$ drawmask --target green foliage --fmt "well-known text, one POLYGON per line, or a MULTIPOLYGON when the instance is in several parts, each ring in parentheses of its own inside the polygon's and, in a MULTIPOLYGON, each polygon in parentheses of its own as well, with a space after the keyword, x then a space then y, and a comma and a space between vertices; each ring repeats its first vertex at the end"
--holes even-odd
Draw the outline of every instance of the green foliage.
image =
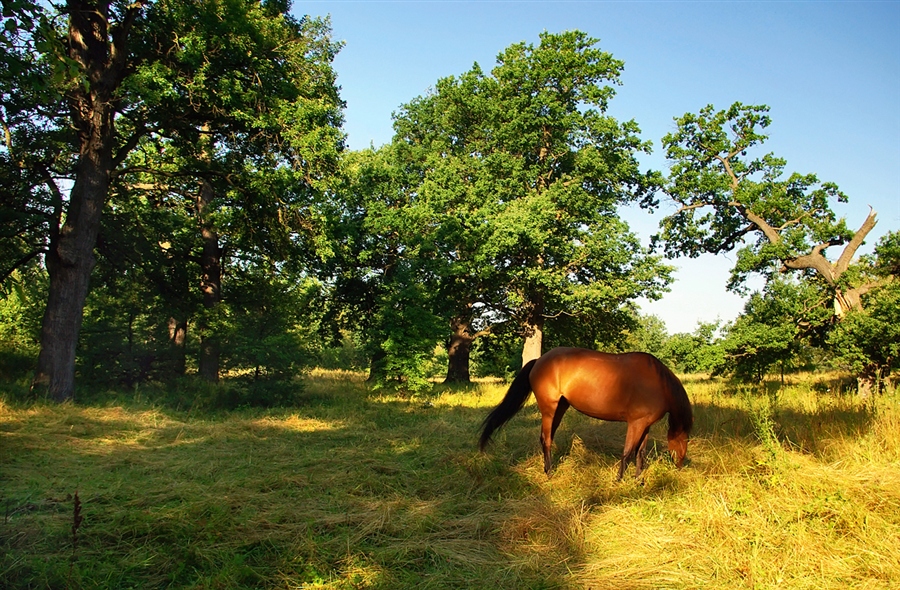
POLYGON ((662 348, 660 359, 666 363, 682 372, 691 373, 716 373, 722 369, 725 358, 725 353, 717 333, 721 329, 718 322, 707 323, 699 322, 694 334, 678 333, 669 337, 662 348))
POLYGON ((0 287, 0 378, 12 380, 26 380, 34 370, 34 362, 37 356, 40 326, 46 287, 46 275, 33 267, 23 270, 14 270, 11 275, 0 287))
POLYGON ((766 285, 763 292, 753 294, 747 302, 742 313, 728 329, 723 344, 727 360, 719 372, 732 375, 740 381, 761 383, 772 367, 779 366, 781 371, 797 368, 805 348, 819 336, 830 320, 829 298, 815 283, 774 277, 766 285))
POLYGON ((786 161, 770 153, 754 157, 750 154, 768 138, 763 132, 771 123, 766 106, 748 106, 737 102, 728 109, 718 111, 710 104, 697 114, 688 113, 676 120, 678 130, 663 137, 667 157, 673 162, 665 192, 679 208, 675 213, 664 218, 654 242, 661 242, 668 256, 697 256, 701 253, 719 253, 737 249, 737 257, 729 284, 730 288, 740 290, 749 273, 760 273, 768 277, 777 267, 772 263, 796 260, 817 245, 838 245, 852 237, 843 220, 837 220, 830 206, 831 201, 845 202, 848 198, 832 183, 821 183, 814 174, 785 174, 786 161))
POLYGON ((348 154, 345 159, 340 188, 322 205, 325 229, 332 250, 320 265, 320 274, 330 277, 323 315, 323 329, 332 331, 331 338, 336 344, 348 332, 358 336, 369 358, 372 379, 379 384, 398 384, 412 390, 422 389, 430 375, 430 362, 435 346, 445 337, 447 325, 434 311, 439 308, 434 260, 425 237, 428 227, 414 196, 405 186, 392 146, 381 149, 348 154))
POLYGON ((34 271, 52 236, 51 229, 59 218, 62 201, 61 190, 55 179, 69 177, 74 162, 66 144, 72 140, 73 130, 62 121, 67 110, 60 90, 50 83, 53 60, 45 59, 41 51, 51 31, 47 6, 25 0, 4 1, 0 30, 0 121, 3 133, 3 146, 0 150, 0 268, 0 283, 6 282, 17 269, 27 274, 34 271))
POLYGON ((639 296, 657 297, 669 282, 671 269, 646 251, 616 213, 617 205, 643 196, 657 186, 657 175, 640 173, 636 155, 651 148, 639 139, 635 122, 620 123, 605 113, 623 64, 597 47, 597 40, 577 31, 558 34, 543 33, 537 46, 521 42, 505 49, 488 75, 477 65, 458 77, 440 79, 432 93, 407 103, 396 116, 391 156, 398 171, 397 190, 408 192, 410 213, 417 225, 415 252, 426 257, 440 295, 434 314, 461 321, 472 334, 498 329, 506 321, 521 327, 548 319, 562 340, 585 339, 575 333, 585 325, 596 326, 590 344, 621 328, 623 307, 639 296))
POLYGON ((236 270, 228 285, 227 300, 227 324, 222 331, 224 368, 239 374, 248 374, 252 380, 291 380, 310 364, 312 354, 306 343, 312 336, 301 328, 315 322, 315 317, 310 313, 321 294, 315 282, 273 272, 263 272, 257 269, 236 270))
POLYGON ((882 237, 876 245, 875 250, 876 259, 875 266, 875 271, 880 275, 886 277, 894 277, 895 281, 900 275, 900 231, 891 231, 882 237))
POLYGON ((633 326, 628 330, 625 341, 617 352, 636 351, 647 352, 663 360, 667 353, 666 346, 669 337, 665 323, 657 316, 636 314, 633 326))
POLYGON ((114 285, 98 286, 92 291, 86 304, 77 360, 77 369, 79 377, 93 386, 120 387, 132 388, 139 383, 155 380, 170 380, 177 375, 178 352, 170 343, 166 310, 137 283, 130 283, 127 275, 114 285))
POLYGON ((876 290, 866 297, 864 310, 853 310, 828 334, 828 343, 838 364, 843 368, 848 369, 876 387, 883 386, 883 382, 891 372, 900 369, 900 282, 895 280, 876 290))

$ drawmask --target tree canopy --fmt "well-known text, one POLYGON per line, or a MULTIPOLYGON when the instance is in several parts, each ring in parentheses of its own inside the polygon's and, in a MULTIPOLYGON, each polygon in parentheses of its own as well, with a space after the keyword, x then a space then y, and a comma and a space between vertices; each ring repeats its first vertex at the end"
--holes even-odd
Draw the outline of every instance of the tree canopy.
POLYGON ((774 271, 812 271, 833 290, 836 313, 840 314, 859 306, 859 296, 873 285, 848 285, 840 281, 863 242, 877 221, 873 210, 858 230, 850 231, 843 219, 837 219, 831 207, 833 201, 845 202, 848 197, 833 183, 820 181, 815 174, 785 173, 786 161, 772 154, 750 155, 768 138, 763 132, 771 123, 766 106, 748 106, 738 102, 723 111, 709 105, 696 114, 688 113, 676 119, 678 129, 662 138, 667 156, 672 163, 669 179, 664 188, 665 193, 678 207, 675 213, 664 218, 656 240, 670 256, 696 256, 703 252, 716 253, 738 250, 729 288, 739 289, 750 272, 769 276, 774 271), (826 249, 842 245, 844 249, 833 263, 826 256, 826 249))
POLYGON ((0 314, 17 325, 0 331, 0 351, 33 351, 39 345, 32 393, 62 400, 73 397, 75 377, 128 386, 195 373, 212 382, 227 370, 251 392, 233 403, 280 403, 291 398, 272 383, 288 380, 330 343, 353 343, 378 383, 400 383, 409 390, 428 387, 437 361, 447 364, 446 381, 469 381, 471 355, 500 375, 541 354, 545 345, 565 344, 612 350, 643 347, 684 370, 731 372, 741 378, 759 379, 773 366, 787 367, 809 346, 830 345, 834 361, 875 384, 897 366, 896 337, 884 326, 896 324, 900 242, 895 231, 882 238, 872 256, 857 256, 876 221, 874 210, 855 232, 831 208, 848 197, 813 174, 788 173, 785 160, 759 151, 770 123, 767 106, 708 107, 676 119, 677 129, 663 138, 671 174, 642 170, 638 158, 651 150, 635 121, 619 121, 608 113, 624 65, 584 32, 542 33, 536 43, 518 42, 502 50, 489 70, 475 63, 468 71, 438 79, 433 89, 399 106, 390 145, 349 153, 343 144, 341 98, 332 63, 341 45, 332 40, 328 19, 291 17, 287 2, 69 0, 61 5, 15 0, 4 3, 0 42, 4 67, 0 73, 0 284, 4 298, 0 314), (760 273, 768 281, 732 325, 702 324, 694 334, 666 335, 664 325, 637 313, 636 300, 658 298, 672 281, 672 267, 643 244, 618 214, 620 206, 635 202, 656 208, 660 192, 677 205, 653 240, 670 257, 737 251, 729 287, 745 293, 747 276, 760 273))
POLYGON ((639 296, 658 297, 668 283, 670 268, 646 251, 618 215, 617 206, 641 197, 658 183, 657 174, 640 172, 636 154, 649 150, 634 121, 620 123, 605 113, 623 64, 597 47, 597 40, 577 31, 558 34, 542 33, 538 46, 519 42, 502 51, 489 75, 477 63, 465 74, 440 80, 432 93, 406 104, 396 116, 394 148, 422 224, 421 235, 433 250, 443 303, 451 314, 455 336, 470 339, 497 321, 515 322, 525 338, 523 360, 540 355, 544 323, 564 316, 599 325, 639 296))

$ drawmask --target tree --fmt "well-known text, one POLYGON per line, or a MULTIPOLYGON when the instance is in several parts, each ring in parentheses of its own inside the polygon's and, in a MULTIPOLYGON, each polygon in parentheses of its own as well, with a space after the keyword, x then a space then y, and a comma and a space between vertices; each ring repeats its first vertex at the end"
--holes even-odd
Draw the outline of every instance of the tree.
POLYGON ((51 28, 49 15, 40 14, 41 25, 34 30, 34 48, 45 52, 52 71, 50 80, 68 108, 67 120, 63 120, 59 99, 46 106, 45 121, 57 129, 70 127, 74 134, 71 153, 77 154, 74 158, 71 190, 65 207, 58 185, 52 180, 45 184, 55 200, 48 230, 49 238, 43 258, 51 281, 41 332, 41 349, 34 381, 35 386, 46 389, 52 398, 60 401, 73 397, 75 352, 90 275, 95 263, 93 251, 99 229, 101 212, 108 193, 111 175, 119 155, 116 143, 115 121, 121 84, 128 72, 130 54, 128 46, 134 25, 145 5, 141 0, 130 4, 68 0, 61 12, 68 18, 68 29, 64 34, 51 28))
POLYGON ((426 384, 428 363, 444 332, 445 323, 434 312, 437 294, 436 279, 425 226, 412 191, 406 185, 393 146, 348 153, 343 161, 342 182, 322 205, 330 251, 322 261, 320 269, 328 290, 324 325, 332 328, 331 339, 336 342, 342 329, 361 335, 370 361, 370 381, 379 385, 390 383, 416 390, 426 384))
POLYGON ((617 83, 623 64, 596 47, 597 40, 577 31, 555 35, 544 33, 537 48, 521 42, 502 52, 492 73, 497 85, 497 123, 493 131, 495 159, 490 166, 499 172, 499 205, 490 246, 495 263, 506 277, 508 310, 520 323, 524 332, 523 363, 541 354, 545 320, 563 315, 577 315, 587 322, 640 296, 657 297, 669 281, 669 270, 658 259, 646 253, 616 214, 616 205, 642 196, 655 187, 656 175, 640 173, 635 153, 649 150, 649 145, 640 141, 635 121, 620 123, 605 113, 615 90, 608 83, 617 83))
POLYGON ((783 380, 784 370, 792 365, 809 344, 816 344, 829 323, 828 294, 823 291, 818 283, 777 277, 767 283, 762 293, 754 293, 745 305, 743 312, 727 329, 722 343, 727 361, 720 372, 733 374, 738 379, 749 382, 762 382, 765 376, 773 366, 780 365, 783 380))
POLYGON ((435 92, 406 104, 395 119, 395 143, 421 216, 429 221, 422 226, 433 246, 440 293, 451 326, 449 379, 468 379, 467 358, 473 340, 498 322, 511 321, 519 325, 524 338, 523 362, 540 355, 546 321, 573 317, 583 324, 597 322, 639 296, 657 297, 669 281, 670 269, 645 250, 616 213, 616 205, 641 196, 655 185, 657 175, 640 173, 635 154, 650 147, 639 140, 635 122, 620 123, 605 113, 615 91, 605 83, 617 83, 622 63, 595 47, 598 41, 576 31, 559 34, 542 33, 539 46, 519 42, 500 53, 496 67, 487 76, 477 64, 463 76, 439 80, 435 92))
POLYGON ((721 338, 717 335, 721 328, 720 322, 698 322, 698 326, 692 334, 682 333, 676 333, 668 338, 662 352, 661 360, 685 373, 715 373, 721 370, 724 362, 724 351, 721 338))
POLYGON ((41 38, 33 31, 45 29, 48 25, 39 7, 28 2, 4 2, 0 42, 3 67, 0 71, 0 123, 4 138, 0 146, 0 284, 19 271, 29 274, 39 266, 40 257, 46 252, 51 222, 59 216, 58 212, 65 200, 54 180, 64 175, 71 162, 65 150, 66 142, 71 141, 67 128, 44 129, 46 119, 57 116, 64 107, 59 96, 47 82, 52 73, 48 61, 40 59, 38 48, 41 38))
MULTIPOLYGON (((75 352, 103 209, 114 200, 136 198, 136 193, 191 195, 204 249, 200 263, 205 304, 212 314, 221 294, 222 250, 218 235, 226 220, 229 228, 243 227, 244 237, 268 234, 257 241, 271 245, 292 240, 304 223, 301 213, 340 148, 340 105, 330 63, 338 47, 329 41, 327 21, 290 18, 285 3, 164 1, 152 4, 71 0, 62 12, 69 24, 66 33, 44 26, 33 33, 54 71, 50 79, 69 107, 65 114, 58 108, 46 117, 47 128, 77 131, 69 152, 77 155, 69 175, 72 186, 67 202, 61 198, 58 181, 45 258, 50 284, 35 386, 59 400, 73 397, 75 352), (132 157, 137 149, 145 155, 138 166, 132 157)), ((213 380, 219 369, 213 334, 202 371, 213 380)))
POLYGON ((664 321, 656 315, 635 314, 633 317, 634 325, 627 330, 621 352, 640 351, 650 353, 662 360, 665 354, 665 349, 669 336, 664 321))
POLYGON ((158 177, 148 190, 166 193, 162 198, 189 212, 201 240, 196 255, 200 268, 200 287, 204 309, 198 327, 202 338, 198 372, 209 381, 218 380, 220 344, 215 325, 223 295, 223 279, 230 258, 266 265, 263 259, 309 260, 317 222, 313 207, 334 174, 342 144, 340 102, 331 63, 339 47, 330 40, 327 21, 306 18, 296 21, 275 4, 211 2, 198 16, 192 6, 177 2, 158 3, 145 41, 150 47, 159 46, 167 49, 151 71, 140 71, 141 92, 157 100, 144 102, 164 124, 160 131, 148 137, 146 153, 162 152, 164 167, 148 168, 146 159, 124 170, 158 177))
MULTIPOLYGON (((726 110, 716 111, 711 104, 696 114, 688 113, 675 120, 679 128, 662 139, 671 163, 670 177, 663 191, 679 208, 662 220, 655 242, 662 241, 667 255, 696 257, 701 253, 720 253, 737 249, 737 258, 728 287, 739 290, 748 273, 756 272, 770 277, 773 269, 813 273, 828 286, 833 295, 835 314, 839 317, 860 306, 860 297, 879 283, 875 282, 849 286, 842 280, 859 248, 876 223, 876 213, 872 211, 857 231, 849 231, 843 220, 836 219, 830 201, 846 202, 847 198, 834 183, 822 182, 813 174, 784 176, 786 162, 771 153, 753 159, 747 154, 768 137, 762 133, 769 125, 768 106, 745 106, 738 102, 726 110), (843 245, 843 250, 835 263, 826 258, 826 249, 843 245)), ((654 206, 650 198, 643 204, 654 206)))
POLYGON ((864 305, 847 313, 843 319, 828 335, 827 342, 837 362, 857 375, 859 394, 866 397, 878 391, 890 373, 900 367, 900 264, 900 232, 894 231, 885 235, 875 247, 875 257, 865 257, 856 268, 866 282, 879 282, 878 286, 866 292, 863 296, 864 305))

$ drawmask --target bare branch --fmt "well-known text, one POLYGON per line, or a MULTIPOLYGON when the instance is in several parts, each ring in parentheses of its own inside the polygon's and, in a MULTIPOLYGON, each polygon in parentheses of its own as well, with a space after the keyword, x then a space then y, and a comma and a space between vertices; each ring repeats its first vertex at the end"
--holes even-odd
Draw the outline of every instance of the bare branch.
POLYGON ((684 205, 675 212, 674 215, 680 214, 680 213, 691 210, 701 208, 705 206, 709 206, 711 204, 704 202, 697 203, 690 205, 684 205))
POLYGON ((835 272, 838 277, 847 270, 856 252, 863 242, 868 233, 873 229, 877 222, 876 218, 877 214, 875 210, 870 207, 870 211, 866 219, 845 248, 835 265, 835 272))
POLYGON ((825 257, 822 253, 828 247, 842 244, 841 240, 831 240, 817 245, 807 254, 784 260, 781 271, 784 272, 789 269, 797 270, 808 269, 815 269, 829 285, 834 286, 839 275, 835 273, 834 267, 825 257))

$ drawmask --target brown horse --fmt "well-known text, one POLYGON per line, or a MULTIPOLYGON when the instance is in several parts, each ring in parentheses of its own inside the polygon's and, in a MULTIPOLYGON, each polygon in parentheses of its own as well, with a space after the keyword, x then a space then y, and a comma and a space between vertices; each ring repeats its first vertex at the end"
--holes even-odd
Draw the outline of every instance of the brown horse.
POLYGON ((637 478, 644 468, 645 449, 649 427, 669 413, 668 446, 679 469, 683 464, 693 420, 691 405, 681 382, 664 364, 652 355, 640 352, 612 354, 577 348, 560 347, 551 350, 539 358, 526 364, 515 378, 502 401, 485 419, 479 447, 483 451, 493 432, 514 416, 524 405, 529 395, 533 391, 542 416, 540 440, 544 456, 544 471, 550 476, 552 440, 564 414, 570 406, 591 417, 609 421, 627 422, 627 433, 617 479, 622 478, 629 461, 635 460, 637 478))

